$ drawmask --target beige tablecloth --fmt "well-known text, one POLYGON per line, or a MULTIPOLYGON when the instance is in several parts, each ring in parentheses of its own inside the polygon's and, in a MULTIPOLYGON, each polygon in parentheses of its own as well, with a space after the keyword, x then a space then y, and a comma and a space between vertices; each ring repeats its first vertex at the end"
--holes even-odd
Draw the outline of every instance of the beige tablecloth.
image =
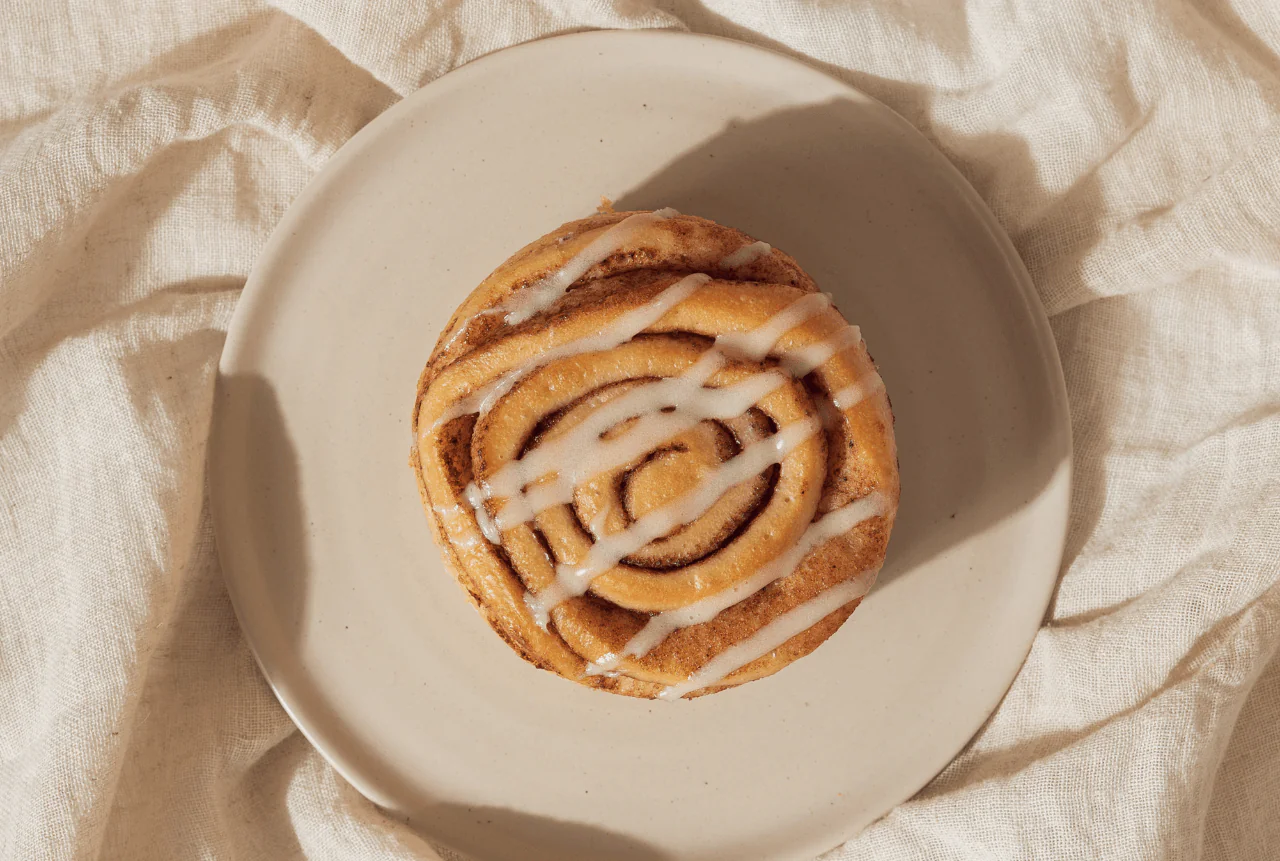
POLYGON ((222 586, 207 513, 204 462, 216 362, 243 279, 282 211, 340 144, 392 102, 470 58, 541 35, 598 27, 672 27, 731 36, 804 56, 897 109, 952 158, 994 209, 1024 257, 1051 318, 1067 375, 1077 454, 1077 483, 1062 583, 1025 667, 998 712, 964 754, 924 791, 829 857, 840 859, 1276 859, 1280 849, 1280 553, 1280 8, 1271 0, 984 2, 647 0, 568 2, 257 0, 8 0, 0 39, 0 852, 7 859, 435 858, 429 845, 384 817, 346 785, 295 730, 257 673, 222 586))

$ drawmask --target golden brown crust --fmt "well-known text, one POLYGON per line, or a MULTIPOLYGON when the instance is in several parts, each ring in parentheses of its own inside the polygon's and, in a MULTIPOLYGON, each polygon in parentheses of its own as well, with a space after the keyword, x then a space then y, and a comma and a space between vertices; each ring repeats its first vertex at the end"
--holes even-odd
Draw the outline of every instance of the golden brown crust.
MULTIPOLYGON (((474 290, 450 320, 420 378, 412 420, 417 445, 410 459, 434 537, 454 575, 487 622, 527 661, 582 684, 632 696, 650 697, 687 678, 717 654, 831 587, 880 566, 899 499, 896 456, 888 398, 880 388, 837 415, 830 394, 876 376, 863 344, 842 351, 803 379, 784 384, 739 418, 704 420, 644 457, 577 486, 573 499, 504 532, 502 546, 485 541, 463 491, 475 479, 487 480, 534 445, 564 434, 610 400, 649 380, 679 376, 721 335, 756 328, 817 286, 791 257, 775 249, 738 268, 725 268, 724 258, 755 241, 741 232, 691 215, 652 220, 581 277, 558 300, 529 319, 510 326, 499 312, 518 292, 559 269, 613 226, 635 214, 603 208, 600 213, 562 226, 517 252, 474 290), (538 626, 523 598, 555 581, 555 561, 577 563, 596 541, 697 486, 698 477, 783 425, 824 417, 824 432, 805 440, 780 463, 725 494, 697 521, 654 541, 596 579, 588 593, 556 606, 546 629, 538 626), (886 510, 809 553, 794 571, 701 624, 675 630, 647 654, 623 658, 616 677, 586 674, 587 663, 622 647, 658 611, 679 608, 742 580, 791 546, 815 518, 874 492, 888 501, 886 510), (633 340, 603 354, 565 355, 526 374, 478 420, 474 412, 450 416, 458 402, 513 367, 527 365, 550 350, 603 331, 621 315, 644 306, 689 273, 706 273, 710 279, 633 340)), ((857 607, 855 600, 719 682, 689 696, 707 694, 770 674, 821 645, 857 607)), ((830 307, 784 334, 778 348, 792 350, 821 341, 846 326, 836 309, 830 307)), ((734 357, 706 383, 718 389, 780 367, 774 353, 759 362, 734 357)))

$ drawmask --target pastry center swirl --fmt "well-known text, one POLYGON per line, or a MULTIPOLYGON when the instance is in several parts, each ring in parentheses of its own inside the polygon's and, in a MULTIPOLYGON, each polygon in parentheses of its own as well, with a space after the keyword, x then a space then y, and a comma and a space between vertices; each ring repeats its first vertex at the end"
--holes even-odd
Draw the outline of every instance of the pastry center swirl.
MULTIPOLYGON (((765 413, 755 408, 727 420, 707 419, 580 483, 574 490, 572 503, 577 522, 592 542, 622 532, 636 522, 697 490, 716 470, 741 453, 743 448, 767 437, 775 428, 765 413)), ((731 487, 706 512, 688 523, 682 523, 620 560, 623 565, 658 571, 676 569, 704 559, 719 550, 745 526, 767 500, 778 470, 770 468, 731 487)), ((547 442, 557 439, 604 406, 649 381, 631 380, 593 392, 564 413, 542 436, 547 442)), ((600 443, 617 443, 639 430, 637 416, 616 423, 598 435, 600 443)))

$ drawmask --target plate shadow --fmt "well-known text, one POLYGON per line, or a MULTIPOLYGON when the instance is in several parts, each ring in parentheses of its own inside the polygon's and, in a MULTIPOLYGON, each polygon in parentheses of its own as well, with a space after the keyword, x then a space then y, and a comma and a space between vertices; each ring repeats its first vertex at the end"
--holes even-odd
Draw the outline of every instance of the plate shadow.
POLYGON ((913 128, 871 100, 835 99, 734 123, 618 198, 617 210, 671 207, 742 229, 791 254, 834 299, 847 318, 860 325, 883 376, 893 404, 902 481, 899 515, 878 590, 954 545, 986 530, 1035 498, 1070 455, 1069 433, 1044 369, 1057 363, 1044 355, 1033 324, 1040 313, 1031 296, 1009 299, 1008 281, 1021 276, 1020 269, 990 270, 991 247, 997 240, 982 220, 987 215, 967 202, 963 178, 913 128), (954 180, 958 188, 939 195, 936 175, 906 175, 925 149, 954 180), (990 356, 1011 352, 1044 359, 1042 365, 1019 368, 991 366, 990 356), (889 134, 865 134, 868 126, 893 126, 889 134), (972 288, 987 280, 991 289, 972 288))

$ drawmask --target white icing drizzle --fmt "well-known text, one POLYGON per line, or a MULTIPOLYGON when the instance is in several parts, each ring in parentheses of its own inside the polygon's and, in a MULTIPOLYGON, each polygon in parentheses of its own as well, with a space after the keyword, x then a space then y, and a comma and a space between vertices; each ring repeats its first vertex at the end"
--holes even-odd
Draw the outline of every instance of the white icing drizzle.
POLYGON ((446 352, 461 337, 467 332, 470 326, 473 321, 482 317, 503 313, 500 307, 496 307, 479 311, 463 322, 447 340, 441 349, 446 352))
POLYGON ((767 242, 757 241, 748 244, 727 255, 720 261, 719 267, 729 269, 738 269, 751 263, 763 256, 771 253, 772 248, 767 242))
POLYGON ((716 338, 715 344, 718 349, 730 355, 758 361, 766 357, 783 334, 826 309, 831 303, 830 298, 824 293, 814 293, 805 295, 774 315, 762 325, 749 331, 723 334, 716 338))
MULTIPOLYGON (((472 515, 471 509, 456 505, 441 506, 437 505, 432 508, 442 520, 456 522, 460 520, 469 522, 472 515)), ((482 543, 482 539, 470 534, 466 534, 461 537, 452 537, 450 543, 456 547, 470 549, 482 543)), ((445 528, 453 533, 453 529, 446 524, 445 528)), ((477 522, 479 522, 479 516, 477 516, 477 522)))
POLYGON ((828 615, 868 592, 877 572, 875 569, 862 572, 850 579, 821 593, 810 600, 775 618, 752 635, 723 651, 683 682, 669 686, 659 693, 659 698, 666 700, 678 699, 691 692, 716 684, 735 671, 777 648, 793 637, 812 627, 828 615))
POLYGON ((625 529, 596 541, 582 562, 576 565, 558 564, 555 582, 537 593, 526 593, 525 600, 539 625, 545 626, 549 618, 549 611, 566 599, 584 594, 594 579, 615 566, 625 557, 666 534, 677 526, 691 522, 705 513, 729 489, 784 459, 793 450, 819 430, 821 424, 813 419, 805 419, 786 426, 773 435, 751 444, 713 470, 696 489, 634 521, 625 529))
POLYGON ((781 366, 795 377, 803 377, 819 367, 839 352, 857 346, 861 343, 861 333, 857 326, 847 325, 823 341, 786 352, 780 359, 781 366))
POLYGON ((750 577, 724 590, 681 608, 656 614, 625 645, 619 653, 608 653, 588 666, 588 673, 600 673, 614 670, 626 655, 643 657, 676 630, 712 621, 720 612, 754 595, 771 584, 792 574, 812 551, 834 538, 844 534, 870 518, 884 515, 888 509, 888 500, 878 492, 873 493, 828 513, 810 525, 791 547, 760 568, 750 577))
MULTIPOLYGON (((468 331, 472 321, 487 316, 502 314, 506 325, 515 325, 530 318, 555 302, 588 270, 615 252, 636 232, 645 226, 679 214, 675 209, 665 208, 649 213, 638 213, 616 223, 559 269, 528 285, 500 305, 479 311, 460 325, 444 344, 442 350, 447 350, 468 331)), ((561 237, 562 242, 571 237, 561 237)))
POLYGON ((456 504, 452 504, 447 506, 435 505, 432 509, 442 518, 454 519, 464 516, 468 514, 468 509, 456 504))
MULTIPOLYGON (((626 463, 708 418, 731 418, 741 414, 788 380, 776 372, 765 372, 720 389, 701 389, 696 399, 682 400, 680 395, 693 395, 689 390, 701 384, 698 375, 683 375, 636 388, 608 403, 562 437, 530 451, 523 459, 507 463, 487 482, 486 493, 507 497, 495 517, 501 530, 532 520, 537 514, 553 506, 571 502, 575 488, 585 479, 626 463), (600 433, 633 416, 640 416, 632 427, 615 439, 599 440, 600 433), (554 470, 556 477, 526 491, 524 486, 554 470), (675 406, 674 412, 660 412, 665 406, 675 406)), ((709 351, 703 358, 719 356, 709 351)))
POLYGON ((602 675, 612 678, 621 675, 616 669, 624 655, 609 652, 592 662, 587 662, 584 673, 589 676, 602 675))
POLYGON ((526 286, 501 306, 506 324, 514 325, 529 319, 555 302, 580 278, 593 266, 608 258, 637 233, 652 224, 679 214, 675 209, 665 208, 656 211, 633 214, 612 226, 564 264, 561 268, 526 286))
MULTIPOLYGON (((709 406, 691 403, 683 410, 679 409, 723 363, 709 351, 681 375, 639 386, 606 403, 561 437, 542 443, 519 459, 507 463, 488 479, 489 488, 496 496, 515 497, 530 483, 552 472, 559 476, 554 488, 537 488, 534 495, 548 494, 557 498, 574 487, 577 480, 622 463, 627 459, 615 462, 604 453, 605 448, 626 448, 625 442, 637 438, 649 439, 668 429, 673 435, 696 423, 693 413, 714 414, 709 406), (619 423, 635 416, 642 417, 624 437, 606 441, 599 439, 602 434, 619 423), (584 456, 594 465, 588 470, 580 459, 575 463, 566 458, 572 454, 575 460, 584 456), (675 413, 657 412, 670 405, 678 407, 675 413), (641 428, 645 423, 653 428, 641 428)), ((521 522, 528 517, 515 520, 515 510, 522 507, 520 499, 510 499, 499 515, 510 522, 521 522)), ((545 506, 525 500, 534 514, 545 506)), ((668 438, 655 439, 655 444, 668 438)))
POLYGON ((604 505, 588 525, 589 530, 595 535, 602 534, 609 515, 612 511, 612 507, 608 505, 604 505))
POLYGON ((424 432, 424 436, 452 419, 472 413, 485 414, 522 379, 537 368, 556 360, 584 353, 609 350, 629 341, 642 331, 655 323, 673 307, 686 299, 710 279, 706 274, 696 273, 680 279, 644 305, 622 314, 601 332, 556 346, 539 354, 532 360, 512 369, 453 404, 424 432))
POLYGON ((479 527, 486 538, 492 543, 501 544, 501 534, 484 504, 484 495, 476 482, 471 482, 465 488, 464 495, 472 507, 479 527))
MULTIPOLYGON (((780 328, 777 320, 804 319, 826 307, 830 300, 803 297, 754 330, 724 335, 683 374, 633 389, 606 404, 563 437, 532 449, 523 457, 506 464, 486 480, 485 498, 506 497, 495 518, 501 531, 531 520, 541 511, 572 500, 574 488, 583 480, 624 463, 708 418, 730 418, 741 414, 786 382, 786 377, 770 371, 722 389, 706 389, 701 387, 727 360, 718 347, 723 341, 740 353, 744 342, 758 359, 768 355, 788 328, 780 328), (620 422, 636 416, 642 417, 628 432, 612 440, 600 441, 600 435, 620 422), (556 478, 526 492, 523 488, 555 470, 556 478), (661 413, 664 407, 675 407, 675 412, 661 413)), ((784 369, 796 378, 810 372, 842 350, 860 343, 862 337, 856 326, 846 326, 824 341, 785 353, 780 360, 784 369)))
POLYGON ((875 392, 884 388, 884 383, 878 373, 872 371, 866 378, 836 392, 831 397, 832 402, 839 410, 846 410, 854 406, 875 392))

